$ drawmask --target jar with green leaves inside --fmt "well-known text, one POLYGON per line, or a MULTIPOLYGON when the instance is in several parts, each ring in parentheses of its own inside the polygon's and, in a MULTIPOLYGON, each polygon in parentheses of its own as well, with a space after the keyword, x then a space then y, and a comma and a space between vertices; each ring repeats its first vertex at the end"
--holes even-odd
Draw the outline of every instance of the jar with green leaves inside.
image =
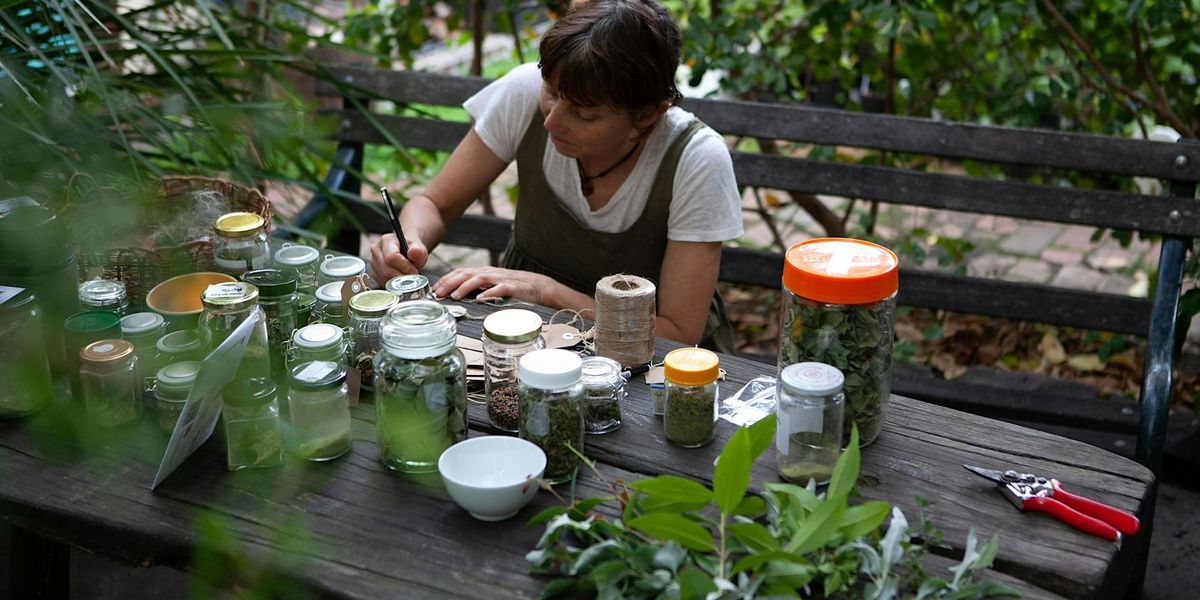
POLYGON ((221 393, 223 403, 222 410, 227 453, 227 467, 230 472, 245 469, 278 467, 283 465, 283 442, 281 422, 277 400, 277 387, 269 378, 257 377, 246 379, 238 379, 222 388, 221 393))
POLYGON ((593 356, 582 359, 581 378, 584 388, 583 407, 585 432, 589 434, 604 434, 618 429, 622 423, 622 404, 626 395, 626 381, 622 374, 622 366, 610 358, 593 356))
MULTIPOLYGON (((261 311, 258 305, 259 291, 255 285, 244 282, 224 282, 209 286, 202 294, 203 309, 198 326, 205 349, 209 353, 226 340, 243 321, 257 311, 261 311)), ((272 371, 267 321, 264 315, 252 332, 237 371, 237 379, 245 379, 270 376, 272 371)))
POLYGON ((52 378, 42 329, 43 318, 36 294, 27 288, 0 285, 0 347, 0 419, 23 417, 36 412, 48 405, 52 397, 52 378))
POLYGON ((545 342, 541 335, 543 322, 539 314, 523 309, 504 309, 491 314, 484 318, 482 344, 484 359, 485 393, 489 420, 494 427, 509 432, 517 433, 519 426, 518 420, 519 402, 517 387, 518 377, 518 364, 522 356, 536 350, 544 348, 545 342))
POLYGON ((319 287, 315 293, 315 299, 309 319, 309 324, 320 323, 326 323, 341 327, 346 327, 348 323, 347 314, 343 307, 341 294, 342 282, 332 282, 319 287))
POLYGON ((376 356, 374 370, 374 393, 377 415, 377 439, 382 463, 396 471, 416 473, 437 471, 437 462, 443 451, 467 437, 465 360, 457 345, 457 322, 443 306, 431 301, 413 301, 400 304, 390 311, 381 329, 382 350, 376 356))
POLYGON ((537 445, 545 452, 547 460, 543 478, 552 485, 570 481, 576 474, 579 462, 578 454, 584 452, 584 424, 581 404, 584 391, 581 380, 582 360, 576 353, 560 349, 540 349, 525 354, 519 361, 519 437, 537 445))
POLYGON ((307 461, 327 461, 341 456, 350 450, 352 441, 346 366, 340 362, 318 360, 301 363, 292 368, 289 385, 288 398, 294 453, 307 461))
POLYGON ((213 255, 214 265, 219 271, 236 277, 247 271, 269 267, 270 251, 266 230, 266 222, 263 216, 246 212, 233 212, 222 215, 214 224, 213 255))
POLYGON ((131 342, 134 346, 139 365, 139 378, 153 377, 160 365, 159 352, 157 346, 158 340, 166 333, 166 320, 159 314, 152 312, 140 312, 127 315, 121 319, 122 338, 131 342))
POLYGON ((242 274, 242 280, 252 284, 259 290, 258 304, 266 316, 270 359, 273 379, 282 390, 286 390, 288 378, 288 371, 285 360, 285 348, 297 326, 296 316, 297 282, 294 275, 277 269, 259 269, 242 274))
POLYGON ((96 426, 109 428, 135 423, 141 416, 143 407, 142 396, 142 380, 137 377, 137 359, 131 342, 118 339, 107 339, 91 343, 80 352, 80 383, 82 388, 83 400, 88 422, 96 426))
POLYGON ((169 364, 159 369, 151 384, 155 399, 155 420, 160 430, 168 436, 172 434, 185 407, 190 392, 201 367, 201 363, 197 361, 183 361, 169 364))
POLYGON ((320 252, 314 247, 284 243, 282 247, 274 253, 274 263, 276 268, 294 276, 297 282, 297 291, 312 294, 317 288, 317 277, 320 259, 320 252))
POLYGON ((184 361, 201 361, 205 359, 207 354, 204 348, 204 344, 201 334, 198 330, 186 329, 165 334, 158 339, 156 345, 159 356, 160 364, 164 365, 184 361))
POLYGON ((385 290, 368 290, 355 295, 349 300, 350 366, 358 370, 360 378, 360 390, 372 391, 374 382, 374 360, 381 347, 380 328, 388 311, 399 303, 395 295, 385 290))
POLYGON ((701 447, 710 443, 715 436, 719 395, 717 381, 720 375, 719 358, 714 352, 700 348, 679 348, 668 353, 664 359, 665 393, 665 408, 663 423, 665 437, 671 443, 687 448, 701 447))
POLYGON ((290 366, 312 361, 330 361, 342 364, 347 364, 348 348, 346 335, 342 328, 326 323, 316 323, 297 329, 293 334, 288 354, 288 361, 290 366))

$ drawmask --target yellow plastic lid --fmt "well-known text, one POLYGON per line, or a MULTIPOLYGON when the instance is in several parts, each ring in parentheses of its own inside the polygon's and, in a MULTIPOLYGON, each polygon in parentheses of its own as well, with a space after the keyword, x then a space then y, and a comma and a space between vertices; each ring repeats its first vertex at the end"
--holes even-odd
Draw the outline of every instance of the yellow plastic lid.
POLYGON ((889 297, 898 290, 898 259, 892 251, 882 246, 867 241, 845 238, 818 238, 794 244, 786 253, 782 279, 784 287, 797 296, 824 303, 851 305, 874 303, 889 297))
POLYGON ((688 385, 705 385, 717 380, 719 376, 719 357, 714 353, 708 350, 700 348, 679 348, 668 353, 664 359, 664 375, 667 380, 677 384, 688 385))
POLYGON ((217 219, 214 228, 217 233, 225 237, 244 237, 254 234, 265 227, 265 219, 257 214, 245 212, 233 212, 225 214, 217 219))

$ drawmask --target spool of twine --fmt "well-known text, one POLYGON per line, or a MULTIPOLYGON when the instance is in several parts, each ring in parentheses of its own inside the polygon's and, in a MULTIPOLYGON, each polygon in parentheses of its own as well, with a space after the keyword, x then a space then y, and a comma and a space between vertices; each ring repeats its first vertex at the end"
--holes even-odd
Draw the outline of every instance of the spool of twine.
POLYGON ((656 286, 649 280, 633 275, 616 274, 605 277, 597 282, 595 294, 595 355, 613 359, 626 367, 638 366, 652 360, 654 349, 655 307, 656 286))

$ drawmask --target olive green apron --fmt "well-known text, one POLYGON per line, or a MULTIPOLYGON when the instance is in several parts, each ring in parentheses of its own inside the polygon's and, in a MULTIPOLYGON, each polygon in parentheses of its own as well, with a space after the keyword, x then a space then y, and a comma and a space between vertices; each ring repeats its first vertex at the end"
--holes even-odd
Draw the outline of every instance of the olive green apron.
MULTIPOLYGON (((704 126, 695 119, 668 149, 656 175, 646 206, 637 221, 624 232, 614 233, 592 230, 579 221, 554 194, 546 180, 542 165, 547 137, 540 110, 536 112, 516 154, 519 183, 519 199, 511 238, 502 260, 502 267, 544 274, 584 294, 594 295, 596 282, 606 276, 618 273, 633 274, 658 283, 667 242, 667 227, 676 169, 683 150, 693 135, 704 126)), ((733 330, 727 318, 719 292, 714 292, 701 344, 705 348, 728 353, 734 352, 733 330)))

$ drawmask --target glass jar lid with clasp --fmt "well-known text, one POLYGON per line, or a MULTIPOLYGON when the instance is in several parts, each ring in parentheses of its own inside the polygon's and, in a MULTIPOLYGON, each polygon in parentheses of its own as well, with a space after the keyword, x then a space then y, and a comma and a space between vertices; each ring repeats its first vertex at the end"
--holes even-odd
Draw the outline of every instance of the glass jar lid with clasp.
POLYGON ((366 263, 360 257, 344 255, 339 257, 328 253, 321 264, 318 276, 318 286, 335 281, 343 281, 357 276, 366 272, 366 263))
POLYGON ((414 300, 435 300, 428 277, 418 274, 401 275, 388 280, 385 286, 386 290, 396 295, 402 302, 414 300))
POLYGON ((344 330, 338 326, 326 323, 315 323, 296 330, 292 336, 289 354, 289 363, 294 364, 318 360, 345 363, 346 346, 344 330))

